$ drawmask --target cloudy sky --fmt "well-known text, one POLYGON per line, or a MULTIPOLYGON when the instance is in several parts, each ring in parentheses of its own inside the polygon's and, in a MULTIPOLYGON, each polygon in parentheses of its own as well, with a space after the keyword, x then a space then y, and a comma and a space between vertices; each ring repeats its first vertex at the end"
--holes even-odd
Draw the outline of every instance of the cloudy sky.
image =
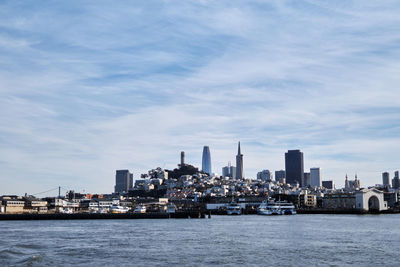
POLYGON ((284 168, 284 152, 289 149, 300 149, 304 152, 305 168, 321 166, 323 179, 332 179, 341 187, 346 173, 353 177, 356 172, 363 186, 381 183, 381 172, 400 170, 400 5, 398 1, 231 1, 147 1, 0 1, 0 194, 34 193, 60 186, 78 191, 110 193, 113 189, 116 169, 127 168, 134 172, 134 178, 154 167, 174 168, 179 161, 180 151, 185 150, 188 163, 201 166, 202 146, 210 145, 213 171, 221 174, 221 167, 235 160, 237 142, 241 140, 246 178, 254 177, 261 169, 278 170, 284 168))

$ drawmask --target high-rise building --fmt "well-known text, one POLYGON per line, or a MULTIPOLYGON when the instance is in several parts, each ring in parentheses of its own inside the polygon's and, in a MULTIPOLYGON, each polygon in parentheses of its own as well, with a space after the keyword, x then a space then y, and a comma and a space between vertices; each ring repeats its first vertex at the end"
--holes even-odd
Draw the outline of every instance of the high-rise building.
POLYGON ((310 172, 305 172, 304 175, 304 182, 305 186, 309 186, 311 185, 311 181, 310 172))
POLYGON ((286 172, 283 170, 278 170, 280 171, 275 171, 275 178, 277 182, 283 183, 283 179, 287 178, 286 177, 286 172))
POLYGON ((313 187, 321 187, 321 173, 320 168, 311 168, 310 171, 310 186, 313 187))
POLYGON ((232 166, 231 165, 230 161, 228 164, 229 165, 222 168, 222 176, 225 177, 236 178, 236 167, 232 166))
POLYGON ((383 172, 382 175, 382 183, 384 187, 389 187, 391 186, 390 181, 390 176, 389 172, 383 172))
POLYGON ((241 154, 241 152, 240 141, 238 144, 238 153, 236 157, 236 179, 240 179, 244 178, 243 158, 243 154, 241 154))
POLYGON ((128 192, 131 188, 132 190, 133 182, 133 174, 128 171, 130 170, 116 170, 116 174, 115 193, 117 193, 128 192))
POLYGON ((335 189, 334 181, 332 180, 325 180, 327 181, 322 181, 322 187, 326 188, 327 189, 331 189, 331 190, 335 189))
POLYGON ((294 185, 298 183, 302 186, 304 185, 304 166, 303 153, 299 150, 288 150, 288 151, 285 155, 285 163, 286 179, 286 183, 294 185))
POLYGON ((392 186, 394 189, 398 189, 400 188, 400 184, 399 171, 395 171, 394 176, 394 178, 392 180, 392 186))
POLYGON ((268 170, 264 170, 262 171, 257 173, 257 179, 260 180, 267 181, 271 181, 273 180, 272 173, 268 170))
POLYGON ((211 174, 211 159, 210 150, 208 146, 204 146, 203 148, 202 161, 202 171, 208 174, 211 174))

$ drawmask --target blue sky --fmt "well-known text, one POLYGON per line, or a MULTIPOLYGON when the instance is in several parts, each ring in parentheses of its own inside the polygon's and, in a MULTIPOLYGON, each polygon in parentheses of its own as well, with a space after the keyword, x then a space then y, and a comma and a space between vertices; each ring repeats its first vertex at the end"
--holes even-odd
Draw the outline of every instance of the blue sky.
POLYGON ((289 149, 301 149, 305 155, 305 168, 321 166, 323 179, 333 179, 341 187, 346 172, 352 177, 357 172, 363 186, 380 183, 382 171, 392 172, 399 169, 400 129, 400 7, 399 1, 276 1, 0 1, 0 194, 17 194, 40 192, 60 185, 77 191, 109 193, 113 190, 116 169, 129 168, 136 178, 149 169, 157 167, 174 168, 178 162, 180 150, 185 150, 188 163, 201 166, 202 145, 210 145, 213 170, 219 173, 228 160, 234 163, 238 140, 242 143, 246 176, 250 178, 263 169, 277 170, 284 168, 284 152, 289 149))

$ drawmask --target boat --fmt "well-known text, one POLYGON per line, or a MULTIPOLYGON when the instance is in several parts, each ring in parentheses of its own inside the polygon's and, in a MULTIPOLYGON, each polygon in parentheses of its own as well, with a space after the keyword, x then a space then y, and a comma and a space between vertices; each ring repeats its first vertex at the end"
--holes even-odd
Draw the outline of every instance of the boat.
POLYGON ((129 210, 129 208, 125 206, 113 205, 109 208, 109 209, 111 213, 116 214, 123 213, 127 213, 129 210))
POLYGON ((134 213, 146 213, 146 207, 144 205, 140 205, 136 207, 134 211, 134 213))
POLYGON ((295 207, 292 203, 285 201, 276 201, 272 199, 267 200, 269 201, 265 201, 261 203, 256 212, 260 215, 295 215, 296 213, 295 207))
POLYGON ((234 202, 229 203, 226 207, 227 215, 241 215, 241 207, 238 203, 234 202))
POLYGON ((175 204, 173 203, 169 203, 167 206, 166 212, 170 214, 171 213, 175 213, 177 208, 175 204))

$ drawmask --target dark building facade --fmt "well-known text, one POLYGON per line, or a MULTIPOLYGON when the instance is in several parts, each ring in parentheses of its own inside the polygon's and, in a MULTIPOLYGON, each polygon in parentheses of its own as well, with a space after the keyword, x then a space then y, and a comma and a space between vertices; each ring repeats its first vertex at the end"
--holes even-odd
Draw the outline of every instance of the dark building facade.
POLYGON ((117 170, 116 173, 115 194, 116 193, 128 192, 133 186, 133 174, 128 171, 130 170, 117 170))
POLYGON ((304 164, 303 153, 299 150, 287 150, 289 151, 285 153, 285 165, 286 179, 286 183, 294 185, 295 184, 299 182, 300 186, 304 186, 304 164))

